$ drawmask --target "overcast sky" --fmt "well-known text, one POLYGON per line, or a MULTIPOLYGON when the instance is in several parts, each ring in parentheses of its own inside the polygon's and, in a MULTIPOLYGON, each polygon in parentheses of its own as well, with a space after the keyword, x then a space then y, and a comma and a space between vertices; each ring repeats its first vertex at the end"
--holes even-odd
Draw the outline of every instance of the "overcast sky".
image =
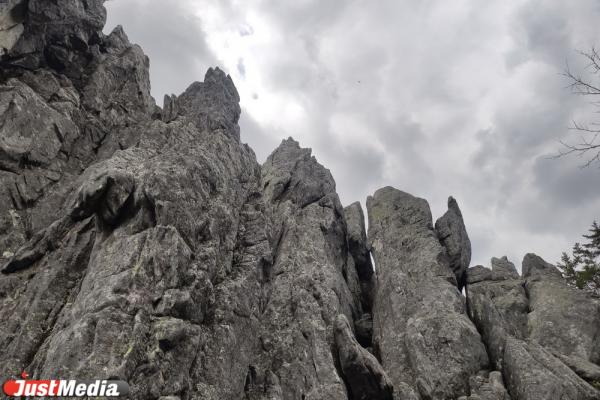
POLYGON ((593 0, 564 1, 472 0, 439 1, 423 0, 354 1, 322 0, 273 1, 265 0, 109 0, 106 33, 121 23, 132 42, 139 43, 150 58, 152 93, 161 106, 164 93, 180 94, 192 81, 202 80, 207 67, 219 66, 231 75, 242 98, 241 137, 254 148, 260 163, 285 137, 292 136, 305 147, 311 147, 318 160, 332 171, 342 203, 362 202, 380 186, 390 185, 428 200, 435 219, 445 212, 447 195, 453 195, 460 203, 473 247, 473 264, 489 265, 490 257, 506 255, 519 267, 526 252, 535 252, 551 262, 558 261, 561 251, 568 249, 600 214, 600 168, 579 169, 583 159, 548 159, 561 148, 557 140, 576 137, 568 129, 571 119, 586 121, 593 117, 583 98, 572 95, 562 74, 567 61, 575 70, 584 66, 576 51, 600 45, 600 2, 593 0))

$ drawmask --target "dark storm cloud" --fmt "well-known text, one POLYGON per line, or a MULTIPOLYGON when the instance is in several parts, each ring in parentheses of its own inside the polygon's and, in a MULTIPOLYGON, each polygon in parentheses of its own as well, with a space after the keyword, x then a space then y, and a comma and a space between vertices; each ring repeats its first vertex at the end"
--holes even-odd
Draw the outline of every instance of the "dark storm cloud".
POLYGON ((343 203, 362 200, 380 186, 392 185, 429 200, 435 218, 445 212, 447 195, 458 198, 473 244, 473 262, 489 264, 489 257, 507 254, 518 266, 525 252, 534 251, 553 261, 581 235, 600 210, 599 170, 579 170, 577 160, 547 158, 559 150, 558 140, 568 138, 571 119, 584 115, 585 99, 572 96, 561 74, 567 63, 577 70, 584 66, 574 50, 584 50, 600 41, 600 3, 590 0, 576 2, 521 0, 515 2, 463 0, 455 2, 405 0, 370 3, 362 1, 316 1, 287 2, 256 0, 244 2, 206 1, 115 0, 108 2, 109 24, 122 23, 133 41, 140 43, 150 57, 153 94, 181 92, 191 81, 201 79, 207 67, 218 64, 231 73, 242 98, 241 136, 254 148, 261 162, 283 138, 293 136, 332 171, 343 203))

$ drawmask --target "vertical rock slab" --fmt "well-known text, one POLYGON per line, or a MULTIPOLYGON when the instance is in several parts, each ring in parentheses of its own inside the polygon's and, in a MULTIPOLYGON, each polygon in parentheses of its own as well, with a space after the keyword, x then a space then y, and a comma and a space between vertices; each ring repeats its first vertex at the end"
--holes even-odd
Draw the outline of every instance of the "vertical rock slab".
POLYGON ((501 280, 519 279, 520 277, 518 273, 514 264, 508 260, 506 256, 499 258, 494 257, 491 259, 492 273, 492 280, 496 281, 501 280))
POLYGON ((448 199, 448 209, 446 213, 435 222, 435 229, 441 243, 446 249, 448 254, 450 267, 455 274, 459 289, 461 291, 465 284, 465 272, 469 265, 471 258, 471 245, 462 216, 462 213, 455 199, 451 195, 448 199))
POLYGON ((507 387, 513 399, 520 400, 572 399, 583 400, 592 400, 600 398, 600 392, 584 381, 572 370, 555 357, 547 350, 535 342, 524 342, 509 336, 506 341, 505 358, 503 368, 503 374, 507 383, 507 387))
POLYGON ((492 371, 488 373, 486 372, 471 377, 470 384, 471 395, 467 397, 466 396, 458 400, 511 400, 505 387, 504 387, 502 375, 499 371, 492 371))
POLYGON ((267 370, 277 375, 284 399, 341 399, 347 396, 345 385, 338 372, 336 356, 333 352, 333 327, 337 316, 344 313, 350 321, 359 315, 360 299, 353 295, 348 285, 348 252, 346 244, 346 227, 343 210, 335 190, 335 184, 329 171, 319 164, 308 149, 301 148, 292 138, 283 141, 262 166, 264 194, 270 212, 273 254, 273 265, 269 272, 269 281, 266 289, 265 308, 262 316, 263 328, 261 339, 263 349, 262 360, 256 367, 257 375, 267 376, 267 370))
POLYGON ((348 234, 348 246, 358 277, 360 288, 363 311, 369 313, 371 310, 374 298, 376 282, 375 272, 371 260, 369 251, 365 226, 364 214, 360 203, 356 202, 344 208, 344 212, 348 234))
POLYGON ((480 266, 469 269, 467 275, 468 284, 466 288, 470 316, 480 330, 495 368, 502 372, 508 390, 513 400, 562 399, 600 399, 600 393, 584 380, 593 377, 594 364, 579 357, 583 350, 593 348, 589 346, 590 340, 589 333, 595 318, 593 302, 581 292, 567 286, 558 270, 535 255, 528 254, 523 261, 524 280, 519 277, 513 264, 504 258, 492 258, 492 272, 480 266), (574 311, 580 305, 585 311, 591 304, 590 315, 576 315, 584 321, 570 320, 564 309, 574 311), (542 329, 540 323, 548 324, 542 329))
POLYGON ((543 346, 566 356, 576 356, 600 365, 600 299, 596 299, 582 291, 568 286, 557 268, 546 262, 539 256, 529 253, 523 258, 523 276, 526 281, 526 286, 529 296, 530 312, 528 318, 529 337, 543 346))
POLYGON ((465 304, 455 284, 456 278, 450 267, 446 250, 440 243, 433 227, 430 209, 426 201, 390 187, 384 187, 367 200, 369 220, 369 240, 377 268, 378 288, 374 308, 374 347, 396 390, 407 386, 424 398, 438 399, 459 397, 469 393, 469 377, 488 366, 488 358, 479 334, 466 314, 465 304))
MULTIPOLYGON (((3 288, 9 287, 11 295, 3 298, 2 312, 34 305, 41 312, 13 319, 13 324, 0 327, 2 345, 15 351, 1 353, 2 374, 9 375, 15 370, 26 369, 35 377, 75 377, 82 379, 117 377, 131 383, 131 399, 155 398, 170 396, 211 399, 238 398, 243 395, 247 370, 259 345, 258 333, 261 298, 261 273, 271 258, 261 192, 260 169, 251 150, 237 140, 234 129, 227 131, 221 126, 210 129, 196 119, 183 113, 168 125, 161 121, 145 121, 138 145, 117 152, 109 158, 86 169, 67 194, 65 216, 35 237, 28 251, 17 251, 4 269, 9 274, 2 277, 3 288), (81 225, 92 217, 93 236, 81 225)), ((234 107, 223 99, 223 103, 213 102, 212 111, 234 107)), ((203 86, 207 90, 219 90, 218 81, 212 78, 211 85, 203 86)), ((221 75, 223 85, 230 79, 221 75)))
POLYGON ((527 294, 524 287, 524 283, 517 274, 516 279, 508 279, 502 272, 506 269, 498 269, 498 265, 508 265, 508 260, 500 261, 502 259, 492 258, 492 265, 495 271, 479 266, 474 267, 467 270, 467 282, 466 291, 469 314, 481 333, 494 367, 498 370, 502 370, 505 342, 508 335, 520 339, 525 339, 527 335, 527 323, 528 303, 527 294))
POLYGON ((0 14, 8 11, 10 18, 17 18, 24 31, 18 42, 2 56, 3 66, 0 70, 0 112, 3 122, 0 128, 0 201, 7 206, 0 210, 0 262, 4 262, 37 231, 45 228, 61 216, 55 212, 61 209, 78 176, 92 163, 108 158, 115 152, 136 144, 142 131, 148 129, 155 107, 150 91, 148 60, 139 47, 130 43, 120 26, 109 35, 102 34, 105 12, 102 1, 87 1, 85 7, 78 1, 51 3, 45 1, 11 2, 0 8, 0 14), (62 67, 53 62, 58 54, 63 58, 62 67))
POLYGON ((344 315, 339 315, 336 320, 334 328, 334 335, 341 369, 349 388, 349 398, 353 400, 393 400, 393 387, 387 375, 375 357, 370 353, 359 345, 353 334, 349 323, 344 315))
POLYGON ((355 261, 359 277, 363 281, 369 281, 374 272, 369 253, 364 218, 364 214, 361 206, 359 202, 355 202, 344 208, 344 213, 346 221, 348 233, 348 242, 349 250, 355 261))

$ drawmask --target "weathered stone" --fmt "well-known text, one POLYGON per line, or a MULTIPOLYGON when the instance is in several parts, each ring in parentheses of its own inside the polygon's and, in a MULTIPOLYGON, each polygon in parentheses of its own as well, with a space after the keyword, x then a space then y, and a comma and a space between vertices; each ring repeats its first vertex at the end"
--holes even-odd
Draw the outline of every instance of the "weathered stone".
POLYGON ((508 336, 506 344, 503 372, 511 398, 519 400, 573 399, 590 400, 600 398, 600 392, 579 378, 575 373, 549 352, 536 343, 530 342, 528 343, 508 336))
POLYGON ((319 164, 308 149, 301 148, 297 142, 287 139, 269 156, 262 169, 262 180, 271 226, 271 242, 273 250, 273 264, 268 273, 261 339, 263 350, 256 369, 259 379, 268 369, 278 376, 283 398, 345 398, 347 394, 345 385, 336 368, 336 360, 330 349, 334 342, 333 329, 337 316, 344 313, 350 321, 360 314, 360 298, 350 290, 348 283, 350 274, 357 272, 348 269, 347 233, 343 210, 335 190, 335 184, 329 171, 319 164))
POLYGON ((492 280, 518 279, 521 278, 520 277, 513 263, 508 260, 506 256, 499 258, 492 257, 491 261, 492 271, 492 280))
POLYGON ((375 357, 361 346, 354 337, 347 318, 342 314, 337 317, 335 324, 334 331, 335 341, 342 372, 349 387, 349 398, 353 400, 392 400, 393 396, 393 387, 387 375, 375 357))
POLYGON ((453 197, 448 197, 448 209, 446 213, 436 221, 435 228, 441 243, 446 249, 448 253, 450 266, 456 277, 459 289, 463 288, 466 279, 465 274, 471 259, 471 244, 466 230, 461 211, 456 201, 453 197))
POLYGON ((106 36, 102 31, 106 14, 102 0, 7 0, 0 3, 0 237, 0 376, 10 376, 25 369, 33 378, 124 379, 131 385, 130 399, 276 400, 365 399, 425 400, 429 399, 508 400, 500 370, 512 399, 598 399, 600 321, 598 300, 566 285, 558 270, 532 254, 524 259, 522 280, 507 259, 492 259, 492 271, 479 266, 466 270, 470 260, 470 244, 457 202, 450 198, 447 213, 433 226, 427 202, 391 188, 380 189, 368 202, 370 232, 368 240, 359 202, 342 209, 331 173, 293 139, 284 140, 261 167, 251 149, 239 141, 239 96, 230 76, 216 67, 178 96, 166 96, 162 111, 150 96, 149 60, 119 26, 106 36), (466 283, 467 308, 458 289, 466 283), (378 266, 374 269, 370 256, 371 247, 378 266))
POLYGON ((556 269, 535 255, 528 254, 523 261, 524 281, 519 279, 512 265, 506 260, 493 259, 493 264, 504 264, 505 268, 500 268, 496 276, 497 280, 482 280, 468 285, 466 289, 470 316, 481 332, 495 368, 502 371, 509 391, 513 399, 547 399, 552 398, 595 399, 600 397, 600 393, 576 374, 575 359, 580 368, 585 361, 587 373, 593 370, 593 364, 586 359, 572 358, 580 354, 593 354, 594 339, 589 336, 598 327, 593 327, 597 311, 592 300, 583 293, 568 287, 556 269), (579 321, 570 320, 570 313, 577 313, 580 307, 591 313, 585 317, 578 314, 579 321), (568 359, 573 367, 569 369, 568 359), (576 298, 578 306, 574 306, 576 298))
POLYGON ((367 200, 369 219, 369 239, 377 268, 378 288, 373 312, 374 328, 374 348, 395 387, 406 384, 425 398, 454 398, 468 394, 468 378, 488 365, 488 358, 479 334, 465 313, 465 305, 456 285, 456 278, 450 267, 445 248, 440 244, 433 228, 430 210, 426 201, 389 187, 379 190, 367 200))
POLYGON ((373 322, 371 314, 365 313, 358 319, 354 321, 355 332, 357 341, 364 347, 367 348, 372 346, 373 326, 373 322))
POLYGON ((376 287, 376 278, 368 249, 368 245, 362 208, 358 201, 344 208, 344 212, 348 234, 348 245, 350 253, 354 262, 354 267, 357 271, 360 288, 359 288, 363 309, 368 312, 372 309, 376 287))
POLYGON ((344 208, 344 213, 346 220, 348 232, 348 242, 349 250, 354 258, 359 277, 363 281, 369 281, 374 271, 371 263, 369 251, 367 245, 367 240, 364 222, 364 216, 360 202, 356 202, 344 208))
POLYGON ((205 128, 211 130, 222 129, 230 134, 237 140, 239 140, 239 128, 237 124, 241 111, 239 104, 240 99, 237 91, 230 77, 218 68, 211 68, 207 71, 204 82, 195 82, 186 89, 187 90, 175 99, 175 105, 170 107, 169 114, 172 119, 173 110, 177 110, 176 112, 190 116, 201 129, 205 128))
POLYGON ((596 385, 596 388, 600 383, 600 366, 596 364, 590 362, 584 359, 574 356, 567 356, 557 353, 553 354, 562 361, 566 365, 570 368, 579 376, 583 379, 588 382, 596 385))
POLYGON ((593 298, 584 292, 568 286, 557 268, 546 262, 540 257, 530 253, 523 258, 523 275, 526 280, 526 287, 529 298, 529 306, 528 323, 529 337, 543 346, 566 356, 575 356, 594 363, 600 364, 600 299, 593 298))
POLYGON ((527 336, 527 323, 528 299, 521 280, 511 280, 493 281, 489 280, 467 285, 466 290, 469 315, 479 329, 486 344, 490 358, 496 369, 501 370, 506 339, 508 335, 523 339, 527 336))
POLYGON ((483 372, 471 377, 469 382, 471 394, 466 398, 470 400, 510 400, 510 397, 505 389, 501 372, 497 371, 492 371, 488 373, 484 371, 483 372))
POLYGON ((488 280, 492 280, 492 272, 490 269, 480 265, 478 265, 467 269, 466 274, 467 278, 466 279, 467 283, 470 284, 476 283, 488 280))

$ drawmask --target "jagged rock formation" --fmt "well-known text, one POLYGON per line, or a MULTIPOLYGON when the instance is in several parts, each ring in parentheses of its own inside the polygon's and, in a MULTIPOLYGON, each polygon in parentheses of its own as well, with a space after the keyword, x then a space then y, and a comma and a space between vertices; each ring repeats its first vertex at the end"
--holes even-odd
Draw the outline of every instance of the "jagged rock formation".
POLYGON ((465 302, 458 290, 456 278, 451 268, 446 250, 437 238, 433 225, 430 209, 426 201, 390 187, 379 190, 367 200, 369 219, 369 238, 378 273, 378 284, 373 313, 374 337, 375 350, 395 387, 423 398, 455 398, 469 394, 469 378, 488 366, 488 357, 478 332, 466 313, 465 302))
POLYGON ((536 256, 525 256, 522 278, 506 258, 492 260, 491 268, 469 267, 471 248, 461 211, 453 197, 448 200, 448 211, 434 225, 427 202, 389 187, 379 190, 368 201, 369 236, 360 202, 342 207, 330 172, 292 138, 285 140, 261 166, 250 148, 239 140, 239 96, 231 79, 219 69, 209 69, 203 82, 195 82, 181 95, 166 96, 161 110, 150 96, 149 61, 138 46, 130 44, 120 26, 109 35, 102 34, 105 16, 103 0, 7 0, 0 3, 0 345, 0 377, 11 377, 25 370, 34 378, 117 378, 130 382, 132 399, 251 399, 255 400, 356 399, 600 399, 600 301, 567 286, 556 269, 536 256))
POLYGON ((527 254, 522 263, 523 277, 519 276, 514 267, 505 257, 492 259, 492 270, 486 274, 481 266, 467 270, 467 299, 471 317, 480 331, 495 369, 502 372, 507 388, 513 399, 599 399, 598 382, 593 371, 597 370, 600 332, 600 301, 568 286, 557 269, 534 254, 527 254))
POLYGON ((470 242, 458 203, 453 197, 448 197, 448 209, 446 213, 435 222, 435 229, 441 244, 446 248, 449 259, 450 266, 456 277, 459 289, 463 289, 465 282, 465 274, 471 260, 471 246, 470 242))

